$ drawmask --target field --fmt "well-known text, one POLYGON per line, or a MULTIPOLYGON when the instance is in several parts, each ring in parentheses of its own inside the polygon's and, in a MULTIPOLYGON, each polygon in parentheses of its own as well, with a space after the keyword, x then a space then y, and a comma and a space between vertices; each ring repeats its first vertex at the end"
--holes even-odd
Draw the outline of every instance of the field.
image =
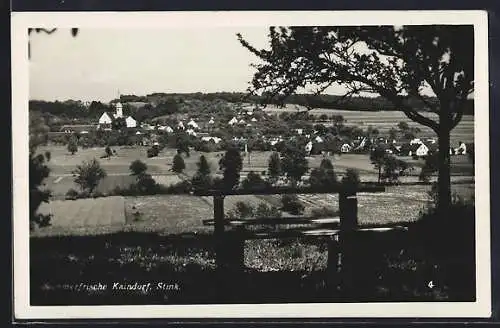
MULTIPOLYGON (((361 128, 365 128, 371 125, 382 133, 386 133, 392 127, 397 128, 397 124, 402 121, 407 122, 410 127, 418 127, 422 131, 418 136, 425 137, 436 137, 435 133, 430 129, 410 120, 401 112, 395 111, 381 111, 377 112, 359 111, 344 110, 322 109, 314 109, 309 112, 318 116, 323 114, 330 115, 342 115, 346 121, 346 125, 355 125, 361 128)), ((469 142, 474 142, 474 116, 468 115, 464 115, 461 121, 451 133, 451 143, 454 147, 458 146, 458 141, 469 142)), ((271 105, 263 109, 269 113, 290 112, 294 112, 306 110, 305 108, 297 105, 288 105, 284 108, 279 108, 271 105)), ((427 113, 426 116, 435 119, 437 114, 427 113)))

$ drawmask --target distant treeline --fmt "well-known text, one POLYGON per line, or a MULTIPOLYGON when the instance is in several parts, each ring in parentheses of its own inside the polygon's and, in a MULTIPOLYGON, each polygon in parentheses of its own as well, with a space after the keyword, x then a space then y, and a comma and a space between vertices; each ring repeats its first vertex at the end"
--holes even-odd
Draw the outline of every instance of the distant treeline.
MULTIPOLYGON (((342 110, 373 111, 391 111, 398 110, 393 104, 382 97, 352 97, 344 100, 342 96, 334 95, 295 94, 288 97, 283 104, 293 104, 313 108, 337 109, 342 110)), ((156 101, 158 102, 165 98, 184 99, 196 99, 210 101, 220 99, 233 103, 248 102, 260 104, 264 103, 266 96, 250 95, 240 92, 218 92, 214 93, 155 93, 140 97, 132 95, 120 96, 121 101, 142 101, 147 102, 156 101)), ((409 100, 411 106, 417 110, 424 111, 428 110, 422 101, 418 99, 409 100)), ((464 111, 466 115, 474 115, 474 103, 473 99, 468 99, 466 103, 466 107, 464 111)), ((438 99, 430 97, 425 97, 428 102, 436 104, 438 99)))
MULTIPOLYGON (((119 99, 124 105, 124 114, 135 115, 137 119, 146 118, 162 115, 175 113, 179 111, 179 105, 190 100, 198 100, 209 102, 220 100, 232 103, 248 103, 263 104, 266 96, 250 95, 240 92, 218 92, 216 93, 155 93, 144 96, 128 95, 121 95, 119 99), (127 103, 146 103, 139 108, 127 106, 127 103)), ((347 99, 334 95, 321 95, 298 94, 288 97, 283 103, 292 104, 313 108, 365 111, 392 111, 397 109, 393 104, 381 97, 354 97, 347 99)), ((83 102, 71 100, 50 102, 37 100, 29 100, 29 109, 58 116, 64 116, 73 118, 97 118, 105 111, 114 110, 112 106, 94 100, 89 106, 85 106, 83 102)), ((422 100, 414 99, 409 102, 413 108, 423 111, 427 110, 422 100)), ((469 99, 466 103, 464 114, 469 115, 474 115, 474 99, 469 99)), ((437 102, 436 98, 427 97, 427 101, 433 103, 437 102)), ((118 101, 116 98, 112 103, 118 101)))

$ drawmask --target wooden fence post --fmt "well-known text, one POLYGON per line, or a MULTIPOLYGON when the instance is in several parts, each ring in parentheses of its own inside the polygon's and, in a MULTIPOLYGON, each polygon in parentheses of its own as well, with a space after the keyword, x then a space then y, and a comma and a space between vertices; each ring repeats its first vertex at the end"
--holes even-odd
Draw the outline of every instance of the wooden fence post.
POLYGON ((356 191, 348 189, 350 190, 342 190, 339 194, 339 210, 340 222, 339 245, 340 250, 339 254, 340 260, 340 269, 341 291, 344 297, 352 296, 354 286, 353 275, 358 274, 355 270, 354 266, 355 258, 355 250, 354 235, 358 225, 357 208, 357 198, 356 191))
POLYGON ((217 270, 223 269, 225 266, 224 253, 224 208, 224 196, 220 195, 216 195, 213 197, 214 213, 214 234, 215 242, 216 262, 217 270))

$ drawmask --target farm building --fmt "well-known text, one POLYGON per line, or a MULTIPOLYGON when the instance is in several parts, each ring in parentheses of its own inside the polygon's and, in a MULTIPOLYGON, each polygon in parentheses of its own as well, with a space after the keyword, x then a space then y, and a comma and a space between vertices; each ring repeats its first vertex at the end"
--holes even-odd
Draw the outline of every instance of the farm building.
POLYGON ((183 121, 179 121, 177 125, 177 127, 183 130, 185 129, 185 127, 183 121))
POLYGON ((460 141, 459 143, 459 147, 454 150, 454 153, 458 155, 458 154, 462 154, 463 155, 467 154, 467 147, 464 143, 460 141))
POLYGON ((410 156, 415 156, 422 157, 427 156, 429 152, 429 148, 423 143, 419 143, 421 144, 413 143, 415 144, 410 144, 410 148, 408 154, 410 156))
POLYGON ((129 116, 125 119, 126 125, 126 127, 129 128, 135 128, 137 126, 137 122, 133 117, 129 116))
POLYGON ((213 143, 217 144, 222 141, 222 139, 218 137, 207 136, 203 136, 201 139, 202 141, 207 142, 215 142, 213 143))
POLYGON ((192 119, 187 123, 187 126, 193 129, 199 129, 199 125, 192 119))
POLYGON ((353 147, 349 144, 348 143, 344 143, 343 145, 342 143, 341 149, 340 149, 342 153, 347 153, 351 151, 353 147))
POLYGON ((111 125, 112 121, 112 119, 108 113, 106 112, 104 112, 99 119, 98 123, 100 124, 98 125, 111 125))
POLYGON ((229 125, 233 125, 237 123, 238 123, 238 121, 236 117, 233 117, 228 123, 229 125))

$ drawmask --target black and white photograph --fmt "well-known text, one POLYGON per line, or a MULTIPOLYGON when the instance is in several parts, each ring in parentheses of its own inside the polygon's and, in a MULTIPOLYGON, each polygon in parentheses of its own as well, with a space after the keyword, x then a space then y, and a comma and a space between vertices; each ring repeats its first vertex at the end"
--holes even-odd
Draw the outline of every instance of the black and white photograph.
POLYGON ((485 317, 490 316, 489 135, 487 13, 478 11, 400 12, 320 12, 26 13, 12 14, 13 119, 14 267, 15 314, 21 318, 264 317, 485 317))

